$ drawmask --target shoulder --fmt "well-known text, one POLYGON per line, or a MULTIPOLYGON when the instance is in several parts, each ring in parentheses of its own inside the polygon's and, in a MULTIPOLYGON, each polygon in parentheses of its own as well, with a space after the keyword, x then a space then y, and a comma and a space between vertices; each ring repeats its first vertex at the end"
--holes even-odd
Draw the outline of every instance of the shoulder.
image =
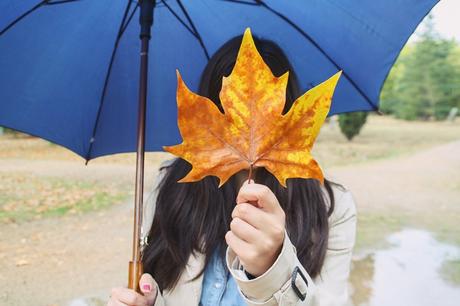
MULTIPOLYGON (((342 185, 332 183, 331 186, 333 194, 334 200, 334 205, 333 210, 329 218, 329 222, 333 224, 334 223, 345 218, 356 216, 357 211, 354 197, 352 193, 349 189, 342 185)), ((325 188, 326 187, 322 187, 324 195, 325 195, 328 208, 329 208, 331 203, 330 198, 325 188)))
POLYGON ((334 194, 334 209, 331 215, 331 221, 335 221, 342 220, 352 217, 356 217, 357 211, 356 207, 355 200, 351 191, 346 188, 347 187, 333 185, 332 187, 334 194))
MULTIPOLYGON (((354 245, 355 241, 357 215, 357 211, 355 201, 351 191, 344 186, 332 184, 332 189, 334 196, 334 207, 329 219, 329 242, 328 249, 339 249, 350 248, 354 245)), ((330 203, 329 199, 327 203, 330 203)))

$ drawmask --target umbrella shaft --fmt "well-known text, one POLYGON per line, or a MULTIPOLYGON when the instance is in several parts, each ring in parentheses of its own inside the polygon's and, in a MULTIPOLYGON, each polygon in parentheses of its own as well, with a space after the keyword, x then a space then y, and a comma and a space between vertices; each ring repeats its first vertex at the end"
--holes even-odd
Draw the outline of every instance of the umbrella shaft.
POLYGON ((143 207, 144 173, 145 139, 146 102, 147 98, 148 55, 149 43, 151 36, 150 30, 153 23, 153 13, 155 5, 155 0, 142 0, 140 3, 141 8, 139 21, 141 28, 140 38, 141 40, 140 65, 139 103, 138 112, 137 147, 136 174, 135 193, 133 235, 133 247, 132 260, 129 266, 128 287, 139 292, 139 280, 143 270, 141 258, 141 251, 140 247, 142 223, 143 207))
POLYGON ((143 205, 144 175, 145 136, 146 101, 147 97, 147 81, 148 53, 149 37, 143 37, 141 41, 141 59, 140 76, 139 99, 137 141, 136 179, 135 186, 134 220, 133 237, 133 244, 132 263, 129 280, 130 282, 129 287, 133 289, 138 288, 138 283, 139 277, 142 273, 140 246, 141 229, 142 225, 143 205))

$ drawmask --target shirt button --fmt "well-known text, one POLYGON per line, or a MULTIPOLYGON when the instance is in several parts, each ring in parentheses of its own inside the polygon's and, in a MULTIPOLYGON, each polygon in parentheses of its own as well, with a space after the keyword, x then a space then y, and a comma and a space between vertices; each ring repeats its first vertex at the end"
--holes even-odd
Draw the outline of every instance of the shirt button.
POLYGON ((221 288, 222 286, 222 284, 220 283, 216 283, 214 284, 215 288, 221 288))

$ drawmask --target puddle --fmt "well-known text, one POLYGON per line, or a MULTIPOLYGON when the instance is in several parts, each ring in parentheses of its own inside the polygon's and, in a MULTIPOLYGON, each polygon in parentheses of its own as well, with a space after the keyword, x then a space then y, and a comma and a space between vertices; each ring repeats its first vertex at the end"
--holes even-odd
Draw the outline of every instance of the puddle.
POLYGON ((352 298, 355 306, 413 306, 431 306, 435 305, 450 306, 460 306, 460 286, 456 286, 443 279, 439 272, 444 261, 460 259, 460 249, 456 247, 436 241, 429 232, 411 229, 406 229, 390 236, 388 240, 391 244, 390 248, 369 253, 354 261, 350 280, 352 287, 352 298))
MULTIPOLYGON (((388 237, 391 247, 387 249, 370 252, 353 261, 352 273, 350 277, 353 306, 456 306, 460 305, 460 285, 455 285, 445 280, 440 273, 443 262, 451 260, 460 260, 460 249, 456 247, 436 241, 430 233, 422 230, 406 229, 388 237)), ((79 298, 71 301, 65 306, 101 306, 106 305, 106 301, 98 296, 90 298, 79 298)))

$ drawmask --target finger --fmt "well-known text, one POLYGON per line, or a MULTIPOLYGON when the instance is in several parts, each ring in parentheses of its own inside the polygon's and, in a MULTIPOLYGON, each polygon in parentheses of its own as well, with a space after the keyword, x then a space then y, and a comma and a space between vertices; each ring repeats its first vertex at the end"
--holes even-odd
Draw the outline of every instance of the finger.
POLYGON ((248 223, 257 229, 263 228, 265 223, 267 220, 266 212, 247 203, 243 203, 236 205, 232 212, 232 218, 239 218, 248 223))
POLYGON ((228 231, 225 236, 226 241, 229 247, 239 256, 249 249, 251 249, 251 245, 248 243, 237 237, 232 231, 228 231))
POLYGON ((122 287, 119 287, 112 289, 112 298, 127 305, 145 306, 149 305, 147 303, 147 299, 143 296, 131 289, 126 288, 122 287))
POLYGON ((259 230, 258 230, 250 224, 241 219, 237 217, 231 221, 230 226, 231 231, 239 238, 249 243, 253 243, 257 241, 259 238, 261 234, 259 230))
POLYGON ((121 302, 116 299, 117 298, 111 297, 109 301, 108 302, 107 306, 127 306, 127 304, 121 302))
POLYGON ((276 197, 272 191, 268 187, 264 185, 253 183, 249 184, 245 182, 240 189, 237 198, 237 204, 241 203, 257 201, 258 206, 267 211, 274 211, 280 208, 279 203, 276 197))
POLYGON ((153 278, 150 274, 146 273, 144 273, 141 277, 139 282, 139 286, 141 291, 146 299, 147 299, 148 305, 152 305, 155 301, 157 293, 157 288, 155 284, 155 282, 153 278))

